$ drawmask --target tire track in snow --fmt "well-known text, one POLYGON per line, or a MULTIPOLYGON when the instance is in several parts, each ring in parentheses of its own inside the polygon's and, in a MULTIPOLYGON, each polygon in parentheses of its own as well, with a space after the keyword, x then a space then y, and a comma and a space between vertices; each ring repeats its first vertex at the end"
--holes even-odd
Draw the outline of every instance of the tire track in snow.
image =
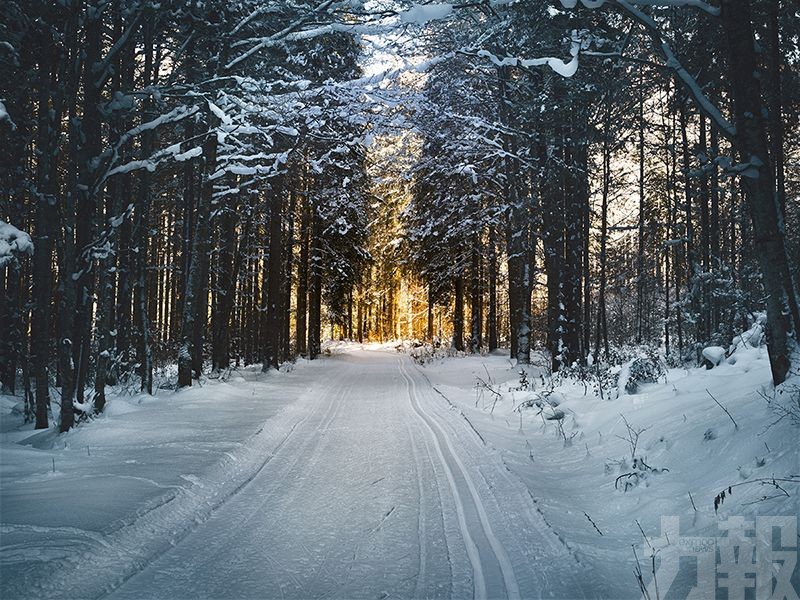
POLYGON ((461 528, 470 562, 474 573, 474 597, 479 599, 488 598, 485 572, 480 550, 473 537, 466 519, 467 507, 462 496, 468 496, 476 512, 483 535, 487 540, 501 573, 507 597, 511 599, 520 599, 520 592, 510 559, 505 549, 492 531, 485 508, 472 480, 456 452, 448 435, 435 419, 422 408, 416 393, 416 381, 408 373, 403 358, 399 358, 398 365, 401 374, 405 380, 410 403, 414 412, 430 433, 440 460, 444 468, 455 501, 459 524, 461 528), (466 493, 459 489, 453 469, 445 454, 440 438, 444 443, 447 453, 467 488, 466 493))
MULTIPOLYGON (((296 437, 296 432, 313 417, 320 414, 318 410, 310 410, 296 418, 302 403, 292 402, 262 424, 258 430, 249 436, 231 453, 226 453, 220 462, 211 467, 210 476, 205 487, 191 486, 177 488, 174 494, 103 537, 107 545, 85 551, 58 564, 49 578, 32 586, 25 597, 36 598, 61 597, 67 588, 74 597, 103 598, 113 593, 189 536, 222 507, 248 487, 289 442, 296 437), (81 564, 92 564, 96 574, 94 578, 75 579, 75 567, 81 564)), ((325 410, 323 420, 328 417, 336 406, 335 394, 325 410)), ((333 380, 324 390, 333 389, 333 380)))
MULTIPOLYGON (((331 398, 318 423, 313 429, 316 435, 299 436, 301 446, 290 453, 286 446, 299 437, 294 434, 315 417, 319 415, 320 411, 311 410, 303 417, 292 425, 291 429, 254 472, 242 482, 205 515, 195 520, 193 526, 177 538, 173 539, 169 548, 153 556, 111 590, 106 590, 105 596, 118 589, 168 552, 170 552, 221 508, 251 484, 278 455, 281 450, 281 456, 288 453, 290 457, 286 464, 281 470, 281 476, 275 477, 273 486, 263 496, 259 510, 271 500, 278 489, 285 484, 287 474, 293 472, 298 464, 307 456, 312 457, 318 454, 321 436, 317 433, 326 429, 334 419, 340 410, 342 398, 347 388, 336 385, 337 379, 333 379, 319 397, 331 398), (334 394, 324 393, 338 387, 340 392, 334 394)), ((258 510, 250 513, 241 526, 245 526, 250 519, 260 514, 258 510)), ((261 434, 262 428, 254 435, 261 434)))
MULTIPOLYGON (((215 548, 223 548, 241 538, 251 529, 271 529, 271 524, 282 516, 267 508, 277 497, 281 502, 291 506, 294 499, 305 491, 302 477, 297 475, 313 470, 314 466, 324 456, 331 441, 328 434, 332 425, 345 409, 344 399, 359 382, 353 373, 353 368, 345 363, 333 376, 325 379, 324 384, 315 388, 315 397, 322 399, 306 409, 304 417, 294 425, 292 438, 281 445, 281 452, 273 451, 271 458, 279 458, 253 475, 238 491, 250 486, 250 491, 226 505, 228 509, 224 517, 228 522, 228 531, 216 533, 214 545, 208 550, 213 553, 215 548), (267 524, 252 521, 264 520, 266 515, 270 520, 267 524)), ((213 515, 209 514, 193 529, 174 543, 173 547, 155 557, 129 578, 125 583, 154 568, 158 570, 160 560, 170 560, 169 555, 194 539, 195 531, 213 515)), ((280 590, 283 595, 286 589, 293 588, 303 599, 312 597, 300 579, 290 572, 279 559, 272 555, 265 555, 264 559, 291 580, 286 588, 280 590)), ((125 597, 130 597, 129 588, 121 584, 113 590, 125 597)), ((134 590, 138 584, 133 580, 134 590)))
POLYGON ((417 517, 418 559, 417 577, 415 582, 414 597, 419 599, 423 595, 422 591, 427 579, 427 571, 426 567, 427 559, 427 548, 425 542, 427 535, 427 530, 422 512, 425 500, 425 494, 421 476, 421 465, 419 457, 419 452, 413 437, 409 424, 407 424, 407 429, 414 462, 414 470, 417 484, 418 494, 417 517))

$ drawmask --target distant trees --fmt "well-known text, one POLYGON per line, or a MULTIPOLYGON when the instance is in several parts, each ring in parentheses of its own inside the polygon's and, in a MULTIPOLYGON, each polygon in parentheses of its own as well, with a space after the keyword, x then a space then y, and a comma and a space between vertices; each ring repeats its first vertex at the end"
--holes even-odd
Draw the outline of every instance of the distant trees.
MULTIPOLYGON (((224 372, 232 362, 261 362, 274 367, 297 351, 289 339, 295 271, 311 271, 322 290, 310 292, 312 315, 319 314, 320 292, 341 303, 366 257, 361 245, 367 228, 355 206, 322 194, 323 189, 364 190, 362 127, 351 124, 348 105, 359 93, 323 82, 356 78, 358 46, 352 37, 325 25, 343 20, 342 8, 327 2, 302 2, 269 8, 254 0, 195 2, 152 2, 148 0, 93 0, 86 2, 7 2, 2 9, 0 127, 10 149, 0 166, 0 216, 33 235, 34 259, 1 266, 4 330, 1 347, 4 385, 13 388, 21 361, 29 355, 33 389, 37 427, 47 427, 52 388, 60 388, 60 430, 68 430, 76 419, 104 409, 106 385, 138 378, 142 389, 152 394, 155 368, 177 359, 179 387, 188 385, 201 374, 208 357, 215 372, 224 372), (358 233, 328 235, 341 220, 358 233), (298 251, 300 229, 313 252, 298 251)), ((318 338, 297 348, 320 348, 318 338)), ((311 337, 320 335, 319 316, 311 337)))
POLYGON ((148 0, 7 1, 0 10, 0 190, 0 220, 30 233, 35 253, 0 262, 0 381, 10 391, 21 381, 29 417, 46 428, 51 400, 60 398, 60 430, 104 407, 107 384, 133 382, 152 393, 159 368, 177 362, 179 386, 191 385, 209 363, 216 377, 234 364, 261 362, 266 370, 299 353, 315 358, 324 333, 357 339, 450 333, 454 349, 476 352, 506 343, 518 363, 527 363, 534 346, 548 351, 553 369, 608 358, 613 347, 628 343, 658 345, 675 362, 698 360, 703 345, 725 343, 757 313, 765 310, 773 380, 779 384, 788 374, 793 343, 800 335, 796 268, 800 261, 800 190, 798 126, 798 8, 796 3, 767 0, 724 0, 704 2, 561 2, 465 5, 422 24, 328 0, 266 4, 262 0, 157 2, 148 0), (423 82, 382 87, 361 78, 359 33, 392 31, 400 22, 416 34, 413 51, 432 56, 423 82), (404 139, 389 173, 378 173, 366 137, 385 147, 404 139), (397 326, 424 314, 424 328, 397 326))
MULTIPOLYGON (((790 4, 746 0, 654 7, 608 1, 604 10, 568 11, 578 0, 549 7, 508 7, 500 16, 466 9, 450 20, 467 15, 481 27, 461 36, 461 48, 469 48, 495 16, 505 32, 488 47, 464 51, 443 70, 432 70, 426 89, 445 88, 427 97, 436 104, 440 131, 455 127, 464 154, 503 155, 501 164, 476 170, 478 178, 494 179, 503 187, 493 200, 506 217, 508 335, 513 355, 525 363, 526 302, 533 300, 532 323, 544 316, 546 339, 540 340, 553 358, 553 369, 609 354, 609 342, 660 344, 674 360, 697 360, 704 344, 725 344, 755 311, 766 310, 773 381, 781 383, 789 370, 790 334, 798 335, 795 255, 798 240, 783 223, 797 219, 798 202, 785 202, 787 182, 798 178, 783 156, 797 153, 796 143, 783 136, 784 122, 796 122, 799 106, 786 93, 787 86, 798 88, 793 72, 797 7, 790 4), (578 44, 581 67, 574 73, 568 60, 541 59, 560 46, 564 57, 578 44), (481 134, 472 139, 456 126, 462 122, 481 134), (495 107, 488 119, 478 107, 495 107), (755 40, 768 40, 761 54, 755 40), (459 99, 456 103, 438 102, 439 97, 459 99), (486 89, 466 83, 479 79, 486 89)), ((419 171, 420 223, 429 222, 426 194, 438 185, 450 190, 441 172, 419 171)), ((443 242, 431 239, 421 257, 443 242)), ((411 236, 422 243, 410 218, 411 236)), ((427 121, 419 127, 430 136, 427 121)))

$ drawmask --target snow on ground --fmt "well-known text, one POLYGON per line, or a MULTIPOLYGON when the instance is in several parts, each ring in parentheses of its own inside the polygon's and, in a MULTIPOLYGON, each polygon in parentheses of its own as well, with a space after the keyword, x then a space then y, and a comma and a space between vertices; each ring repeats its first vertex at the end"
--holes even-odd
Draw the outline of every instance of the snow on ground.
MULTIPOLYGON (((637 549, 645 580, 650 580, 650 555, 657 554, 662 599, 672 574, 662 566, 686 548, 677 537, 724 546, 720 528, 736 524, 735 517, 797 516, 799 486, 785 482, 786 495, 758 480, 799 475, 797 426, 777 416, 757 392, 770 390, 766 350, 738 344, 734 356, 713 369, 671 369, 656 383, 642 384, 634 395, 626 392, 623 380, 618 398, 602 400, 575 381, 550 388, 537 368, 527 370, 528 390, 511 362, 500 354, 438 359, 416 366, 403 351, 414 353, 410 344, 357 345, 339 342, 324 345, 326 357, 286 372, 261 375, 256 368, 234 371, 228 382, 210 381, 179 393, 161 390, 156 397, 113 395, 102 417, 63 436, 21 425, 17 399, 0 400, 0 592, 1 598, 98 597, 111 592, 114 598, 223 596, 228 597, 473 597, 639 598, 632 545, 637 549), (730 487, 732 493, 715 509, 715 497, 730 487), (627 424, 640 436, 634 453, 627 424), (500 394, 477 385, 479 378, 500 394)), ((683 562, 671 594, 685 598, 696 576, 683 562)), ((782 531, 784 548, 798 545, 790 526, 782 531)), ((698 589, 695 597, 714 597, 713 590, 698 589)))
POLYGON ((101 417, 62 436, 52 430, 34 431, 31 424, 23 425, 18 398, 0 397, 0 548, 0 598, 71 596, 64 593, 83 578, 112 581, 126 577, 137 562, 159 552, 208 515, 219 503, 258 468, 297 416, 297 401, 311 395, 320 365, 300 361, 292 372, 263 374, 252 368, 234 371, 228 381, 208 381, 184 391, 158 390, 156 397, 113 395, 101 417))
MULTIPOLYGON (((758 392, 771 393, 769 366, 765 348, 739 347, 734 359, 715 368, 670 369, 658 383, 646 384, 633 396, 624 392, 615 400, 602 400, 575 381, 548 390, 537 368, 528 368, 532 391, 509 391, 520 386, 519 372, 508 359, 497 355, 435 360, 421 368, 434 386, 474 428, 511 471, 524 481, 543 516, 583 565, 591 567, 598 577, 595 588, 604 599, 639 596, 632 545, 636 547, 646 581, 650 581, 652 546, 657 549, 658 562, 670 554, 661 532, 662 517, 680 517, 680 535, 714 540, 738 517, 788 516, 794 524, 800 512, 800 484, 782 483, 789 496, 760 478, 800 476, 800 429, 787 418, 772 426, 778 418, 758 392), (634 465, 625 420, 640 434, 634 465), (716 512, 714 505, 717 494, 734 486, 716 512), (478 377, 502 394, 500 398, 478 383, 478 377), (523 402, 542 398, 541 406, 519 407, 523 402), (738 428, 710 396, 727 408, 738 428), (563 420, 547 420, 563 412, 563 420)), ((694 571, 684 563, 672 589, 675 597, 684 598, 696 582, 694 571)), ((785 547, 797 547, 796 531, 784 531, 785 547)), ((793 572, 794 589, 800 590, 800 568, 793 572)), ((662 571, 661 598, 671 574, 662 571)), ((714 591, 700 589, 698 598, 714 591)))

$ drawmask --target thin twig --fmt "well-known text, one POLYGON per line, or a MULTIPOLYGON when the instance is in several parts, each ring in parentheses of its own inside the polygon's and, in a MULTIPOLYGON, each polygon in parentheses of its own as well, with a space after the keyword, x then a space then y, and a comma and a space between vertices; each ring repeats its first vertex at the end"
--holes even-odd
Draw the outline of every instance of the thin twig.
POLYGON ((642 597, 646 600, 650 600, 650 596, 646 586, 644 582, 643 575, 637 553, 635 545, 632 545, 633 552, 635 559, 636 565, 634 569, 634 574, 639 586, 642 593, 642 597))
POLYGON ((706 389, 707 394, 711 397, 714 401, 728 416, 734 425, 736 430, 738 430, 738 425, 728 410, 710 393, 708 389, 706 389))
POLYGON ((603 533, 589 515, 585 512, 583 513, 592 525, 599 535, 603 536, 604 534, 603 533))
POLYGON ((636 523, 646 542, 651 549, 651 550, 655 550, 654 549, 648 538, 642 528, 638 520, 635 520, 636 523))

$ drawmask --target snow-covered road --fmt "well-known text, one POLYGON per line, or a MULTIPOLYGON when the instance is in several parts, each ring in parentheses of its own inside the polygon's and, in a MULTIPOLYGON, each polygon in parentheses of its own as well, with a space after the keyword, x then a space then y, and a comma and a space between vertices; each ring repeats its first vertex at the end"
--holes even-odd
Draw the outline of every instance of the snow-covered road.
POLYGON ((537 597, 555 589, 562 598, 582 596, 572 575, 579 566, 543 522, 524 487, 498 463, 490 464, 491 456, 467 422, 440 397, 406 356, 378 351, 353 351, 332 357, 300 417, 254 477, 167 551, 150 561, 111 594, 112 598, 256 597, 261 598, 426 598, 430 597, 485 598, 537 597))

